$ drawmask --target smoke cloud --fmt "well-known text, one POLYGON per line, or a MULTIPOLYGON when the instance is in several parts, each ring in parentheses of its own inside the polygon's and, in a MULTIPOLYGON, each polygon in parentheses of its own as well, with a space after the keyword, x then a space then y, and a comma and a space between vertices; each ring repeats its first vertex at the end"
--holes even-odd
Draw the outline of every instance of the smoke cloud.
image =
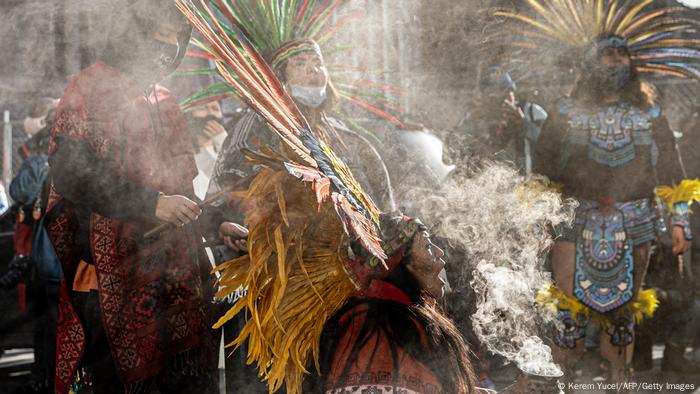
POLYGON ((434 224, 433 233, 446 240, 454 247, 464 250, 468 261, 452 262, 450 268, 455 275, 468 277, 476 302, 476 311, 471 317, 473 330, 481 343, 490 351, 514 363, 525 373, 546 376, 561 376, 561 369, 552 362, 551 350, 539 337, 539 327, 551 327, 554 318, 538 308, 534 301, 538 290, 551 284, 551 275, 544 270, 546 254, 553 243, 550 227, 571 221, 576 203, 572 200, 562 200, 561 194, 543 188, 544 180, 527 180, 507 164, 483 163, 449 180, 439 192, 415 191, 410 209, 434 224))

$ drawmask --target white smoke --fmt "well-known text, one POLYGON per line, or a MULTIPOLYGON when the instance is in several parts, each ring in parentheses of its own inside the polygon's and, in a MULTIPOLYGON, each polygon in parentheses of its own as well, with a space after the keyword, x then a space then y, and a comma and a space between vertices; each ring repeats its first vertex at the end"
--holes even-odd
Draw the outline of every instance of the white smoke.
POLYGON ((471 317, 474 333, 488 350, 513 362, 526 373, 544 376, 561 376, 561 370, 553 361, 550 348, 538 337, 538 327, 546 326, 553 319, 538 308, 535 302, 537 290, 551 284, 551 276, 543 267, 547 252, 553 243, 550 227, 573 220, 574 201, 562 199, 560 194, 541 187, 527 187, 525 178, 506 164, 486 163, 464 175, 454 177, 438 192, 431 191, 426 198, 426 189, 412 197, 411 210, 435 225, 432 232, 447 240, 451 245, 464 249, 468 261, 451 263, 449 268, 471 279, 471 289, 476 297, 477 310, 471 317))

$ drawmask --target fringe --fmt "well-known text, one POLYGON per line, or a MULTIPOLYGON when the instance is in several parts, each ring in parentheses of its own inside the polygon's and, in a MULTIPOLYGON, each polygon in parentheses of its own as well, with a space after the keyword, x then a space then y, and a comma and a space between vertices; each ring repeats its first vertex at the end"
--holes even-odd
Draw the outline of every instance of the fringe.
MULTIPOLYGON (((593 318, 600 323, 602 327, 607 328, 612 324, 609 314, 603 314, 590 309, 575 298, 570 298, 554 285, 539 290, 535 301, 548 311, 552 313, 556 313, 557 309, 570 310, 574 318, 581 313, 593 318)), ((616 310, 623 313, 630 312, 634 318, 636 324, 641 323, 644 319, 652 317, 658 307, 659 303, 655 289, 647 289, 641 291, 633 301, 629 302, 616 310)))

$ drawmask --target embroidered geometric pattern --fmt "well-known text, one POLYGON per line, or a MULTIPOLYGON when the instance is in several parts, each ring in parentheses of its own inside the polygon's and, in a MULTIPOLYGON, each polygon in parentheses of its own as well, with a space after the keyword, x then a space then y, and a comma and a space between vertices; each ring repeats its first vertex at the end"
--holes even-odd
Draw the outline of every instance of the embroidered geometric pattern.
POLYGON ((326 391, 326 394, 423 394, 423 392, 419 392, 408 389, 398 387, 390 386, 362 385, 356 386, 340 388, 326 391))
POLYGON ((354 373, 350 373, 342 388, 336 388, 325 392, 334 394, 359 393, 392 393, 396 392, 409 394, 413 393, 420 394, 445 394, 441 389, 429 383, 425 383, 419 379, 412 376, 400 375, 396 383, 394 383, 394 375, 390 372, 368 372, 362 374, 354 373))
MULTIPOLYGON (((617 167, 632 161, 636 156, 636 146, 650 146, 652 154, 652 166, 655 167, 658 159, 658 149, 652 137, 651 120, 659 116, 659 110, 655 107, 648 111, 644 112, 627 104, 623 103, 609 107, 605 110, 593 113, 584 112, 574 108, 570 100, 566 100, 560 104, 560 112, 568 116, 570 129, 566 145, 588 145, 588 157, 593 161, 609 167, 617 167)), ((568 155, 564 154, 562 159, 566 160, 568 155)))
POLYGON ((585 305, 598 312, 603 313, 618 308, 631 300, 633 295, 633 276, 634 270, 633 251, 634 245, 627 235, 624 224, 624 214, 619 209, 611 213, 603 213, 598 208, 594 208, 585 213, 586 221, 583 230, 576 242, 576 262, 574 280, 574 295, 585 305))
POLYGON ((561 330, 557 328, 554 336, 555 342, 559 347, 567 349, 575 349, 577 341, 585 337, 588 318, 585 314, 581 313, 574 317, 571 311, 566 309, 557 309, 557 319, 563 326, 561 330))

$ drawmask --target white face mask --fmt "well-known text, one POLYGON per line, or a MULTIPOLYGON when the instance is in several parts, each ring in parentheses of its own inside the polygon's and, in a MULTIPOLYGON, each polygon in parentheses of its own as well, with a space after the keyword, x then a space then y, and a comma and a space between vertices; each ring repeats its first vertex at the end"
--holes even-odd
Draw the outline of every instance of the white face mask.
POLYGON ((287 86, 292 97, 304 105, 311 108, 317 108, 325 102, 327 95, 327 90, 326 86, 316 87, 311 87, 295 85, 291 84, 287 86))
POLYGON ((30 135, 34 135, 45 127, 46 127, 46 117, 33 118, 31 117, 26 117, 23 124, 25 132, 30 135))

